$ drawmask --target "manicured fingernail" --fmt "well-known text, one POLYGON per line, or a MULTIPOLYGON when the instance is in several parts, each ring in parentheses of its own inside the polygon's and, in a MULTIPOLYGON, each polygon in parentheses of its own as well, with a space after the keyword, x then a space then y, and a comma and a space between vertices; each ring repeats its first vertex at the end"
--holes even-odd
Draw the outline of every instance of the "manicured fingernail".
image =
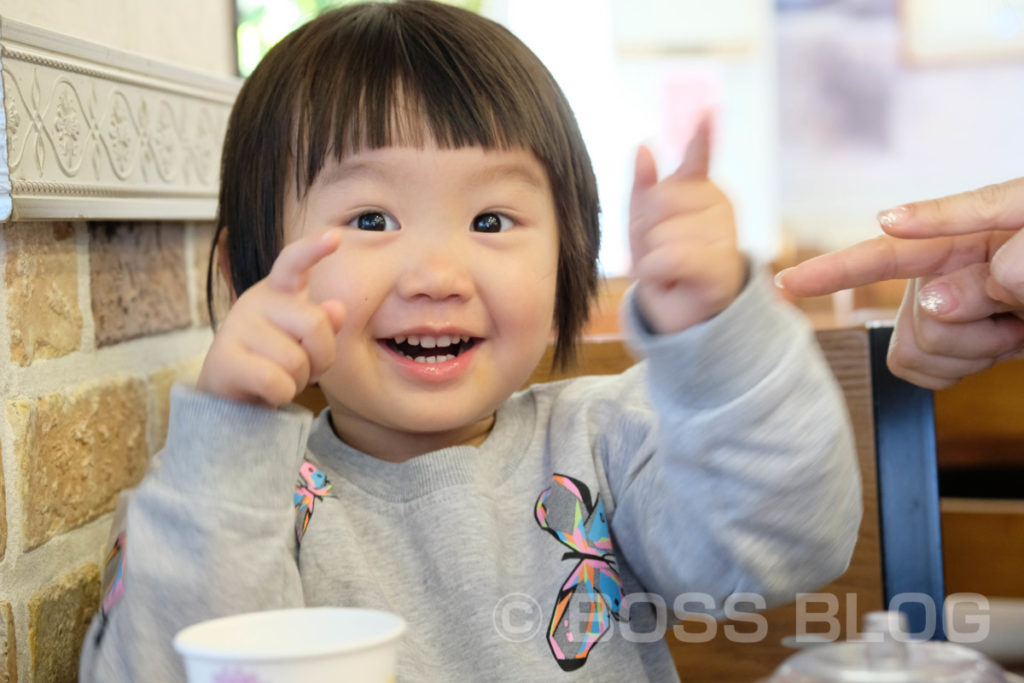
POLYGON ((947 285, 939 284, 927 286, 921 289, 918 295, 918 302, 922 308, 934 315, 939 315, 950 312, 954 308, 956 302, 950 289, 947 285))
POLYGON ((877 219, 880 224, 884 227, 892 227, 904 221, 909 214, 909 209, 906 205, 895 208, 886 210, 879 212, 877 219))
POLYGON ((776 274, 773 280, 775 287, 781 289, 785 288, 782 282, 783 276, 789 272, 793 270, 793 267, 784 269, 776 274))

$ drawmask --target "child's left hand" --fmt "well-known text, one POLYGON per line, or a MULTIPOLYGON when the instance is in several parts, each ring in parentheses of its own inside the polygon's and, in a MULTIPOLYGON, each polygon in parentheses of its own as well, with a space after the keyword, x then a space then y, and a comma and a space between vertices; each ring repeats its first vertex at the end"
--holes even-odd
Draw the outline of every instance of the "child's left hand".
POLYGON ((645 322, 659 335, 679 332, 713 317, 725 309, 739 295, 746 277, 746 261, 738 249, 732 207, 724 193, 707 178, 710 150, 709 121, 704 119, 688 146, 684 160, 674 172, 659 182, 655 161, 649 149, 642 147, 638 150, 630 208, 630 239, 634 273, 637 279, 636 299, 645 322))

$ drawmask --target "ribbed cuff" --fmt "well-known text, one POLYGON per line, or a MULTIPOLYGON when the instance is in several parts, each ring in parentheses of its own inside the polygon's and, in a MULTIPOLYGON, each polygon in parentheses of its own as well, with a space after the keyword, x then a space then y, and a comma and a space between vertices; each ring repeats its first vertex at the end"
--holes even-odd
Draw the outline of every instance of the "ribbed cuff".
POLYGON ((628 291, 624 303, 623 319, 630 342, 638 353, 649 360, 651 389, 656 398, 669 398, 679 406, 702 408, 722 404, 744 393, 779 367, 785 357, 796 351, 811 333, 808 323, 793 307, 779 298, 765 272, 753 271, 747 285, 730 305, 715 317, 676 334, 660 335, 652 333, 642 320, 635 298, 634 287, 628 291))

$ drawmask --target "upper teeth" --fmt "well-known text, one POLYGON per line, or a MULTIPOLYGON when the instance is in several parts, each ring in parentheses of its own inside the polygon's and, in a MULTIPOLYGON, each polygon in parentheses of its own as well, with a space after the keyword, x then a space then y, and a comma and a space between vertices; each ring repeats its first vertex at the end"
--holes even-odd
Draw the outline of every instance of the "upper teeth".
POLYGON ((471 337, 467 335, 462 337, 458 335, 454 336, 444 335, 439 337, 410 335, 411 336, 398 336, 394 338, 394 343, 407 343, 414 346, 420 346, 427 349, 438 348, 443 348, 469 341, 471 337))

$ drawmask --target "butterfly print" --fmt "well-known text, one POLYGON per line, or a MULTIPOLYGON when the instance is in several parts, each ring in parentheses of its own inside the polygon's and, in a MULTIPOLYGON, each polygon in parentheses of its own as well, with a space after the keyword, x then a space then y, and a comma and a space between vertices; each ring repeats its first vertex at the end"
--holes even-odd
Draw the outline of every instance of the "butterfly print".
POLYGON ((558 594, 548 629, 547 641, 559 666, 566 671, 576 670, 585 664, 591 650, 608 629, 613 618, 618 620, 622 596, 621 581, 616 569, 612 543, 603 504, 599 499, 592 499, 589 489, 584 483, 566 475, 554 474, 554 485, 541 493, 536 503, 535 516, 540 527, 551 534, 570 550, 563 555, 563 560, 578 560, 558 594))
POLYGON ((300 480, 295 489, 293 496, 293 502, 296 512, 296 526, 295 531, 297 540, 301 542, 313 513, 315 502, 329 495, 332 487, 325 474, 310 462, 304 461, 299 469, 300 480))

